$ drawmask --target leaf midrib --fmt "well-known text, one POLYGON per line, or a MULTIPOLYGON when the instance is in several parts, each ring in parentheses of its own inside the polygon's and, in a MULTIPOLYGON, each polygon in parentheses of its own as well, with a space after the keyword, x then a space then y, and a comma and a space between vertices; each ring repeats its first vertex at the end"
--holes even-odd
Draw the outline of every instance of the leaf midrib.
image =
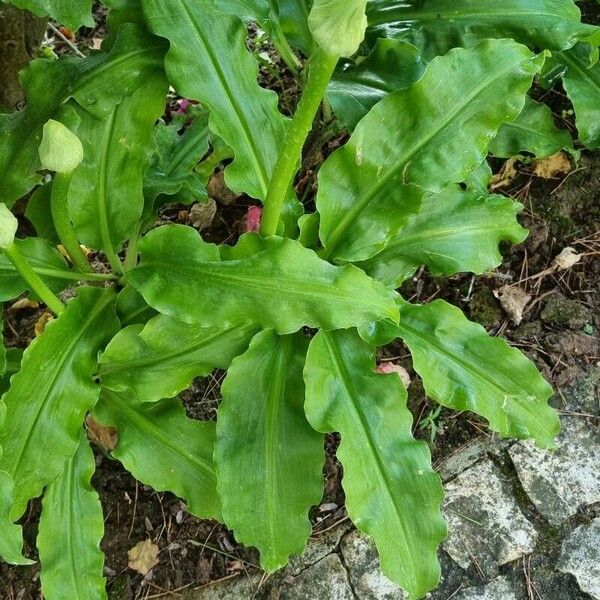
MULTIPOLYGON (((326 332, 322 331, 325 343, 333 359, 334 366, 338 379, 342 384, 349 400, 349 405, 352 409, 355 416, 355 420, 359 421, 368 443, 367 447, 375 458, 375 462, 379 472, 379 478, 385 485, 379 487, 384 489, 388 498, 395 510, 403 534, 401 542, 405 550, 405 555, 411 562, 411 572, 416 572, 414 565, 412 549, 408 545, 407 525, 404 520, 402 510, 393 494, 391 490, 395 487, 389 479, 380 455, 377 451, 377 445, 371 434, 371 431, 365 419, 364 415, 354 400, 359 395, 356 391, 346 368, 345 362, 338 349, 337 345, 330 339, 330 335, 326 332)), ((341 444, 344 444, 344 432, 341 430, 342 438, 341 444)))

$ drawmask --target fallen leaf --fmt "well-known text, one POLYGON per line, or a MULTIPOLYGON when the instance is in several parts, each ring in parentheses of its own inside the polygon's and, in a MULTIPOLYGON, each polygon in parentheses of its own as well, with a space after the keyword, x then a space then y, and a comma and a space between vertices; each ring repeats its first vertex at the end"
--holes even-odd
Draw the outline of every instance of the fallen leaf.
POLYGON ((523 319, 524 310, 529 303, 532 297, 520 287, 506 285, 493 292, 495 297, 499 300, 502 307, 505 312, 512 321, 514 325, 519 325, 523 319))
POLYGON ((565 247, 555 258, 553 262, 553 266, 560 270, 565 270, 570 268, 576 264, 580 261, 583 255, 577 253, 575 249, 571 247, 565 247))
POLYGON ((138 544, 128 551, 128 567, 144 576, 148 574, 152 568, 156 566, 159 562, 158 556, 160 551, 158 546, 148 539, 138 543, 138 544))
POLYGON ((53 315, 48 312, 44 312, 38 319, 35 324, 34 329, 35 336, 38 337, 42 335, 45 330, 47 324, 54 319, 53 315))
POLYGON ((224 173, 222 170, 213 174, 208 184, 207 189, 209 196, 216 199, 222 204, 229 205, 233 203, 239 196, 228 188, 225 182, 224 173))
POLYGON ((27 298, 22 298, 13 303, 10 307, 10 311, 17 311, 27 309, 35 309, 39 308, 39 302, 31 300, 27 298))
POLYGON ((110 452, 116 448, 118 441, 118 433, 116 428, 102 425, 95 420, 89 415, 86 418, 86 426, 89 434, 92 439, 107 451, 110 452))
POLYGON ((532 172, 535 176, 546 179, 552 179, 569 173, 572 169, 572 165, 568 156, 564 152, 560 152, 547 158, 538 159, 533 162, 533 167, 532 172))
POLYGON ((410 375, 406 369, 400 365, 389 361, 379 363, 375 371, 382 374, 397 373, 402 381, 405 387, 408 388, 411 382, 411 378, 410 375))
POLYGON ((212 224, 217 212, 217 205, 214 199, 210 198, 206 202, 198 203, 193 205, 189 215, 191 224, 200 231, 207 229, 212 224))
POLYGON ((511 184, 518 175, 516 167, 518 160, 517 158, 510 158, 505 162, 500 171, 492 176, 490 184, 490 191, 506 187, 511 184))

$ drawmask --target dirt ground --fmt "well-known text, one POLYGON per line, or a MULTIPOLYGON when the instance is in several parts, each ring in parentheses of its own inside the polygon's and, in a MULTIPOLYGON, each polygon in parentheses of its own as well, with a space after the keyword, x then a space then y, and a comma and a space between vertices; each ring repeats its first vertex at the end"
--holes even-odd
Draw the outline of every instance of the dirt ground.
MULTIPOLYGON (((526 243, 504 249, 504 263, 494 272, 481 277, 462 275, 445 278, 432 278, 423 269, 400 290, 406 298, 419 303, 442 297, 460 307, 468 317, 483 324, 492 335, 501 335, 523 350, 538 366, 558 390, 554 405, 561 407, 560 390, 600 358, 600 153, 583 152, 578 166, 565 176, 543 180, 532 175, 529 164, 518 163, 518 177, 498 192, 517 198, 524 206, 521 222, 532 231, 526 243), (514 325, 493 293, 508 284, 520 288, 531 296, 520 325, 514 325), (566 246, 583 255, 579 262, 567 270, 541 275, 566 246)), ((106 554, 106 572, 110 599, 119 600, 149 598, 177 598, 180 591, 199 588, 227 578, 240 577, 259 568, 257 551, 239 546, 231 533, 219 523, 192 518, 181 501, 169 494, 162 494, 137 483, 118 463, 96 446, 97 471, 93 482, 100 495, 105 513, 106 534, 102 546, 106 554), (127 568, 127 551, 139 541, 150 538, 161 548, 159 565, 144 579, 127 568)), ((477 437, 490 435, 482 421, 470 414, 439 410, 426 398, 405 347, 397 343, 381 349, 381 358, 402 364, 411 374, 410 403, 415 419, 415 434, 431 443, 435 463, 439 465, 457 449, 477 437)), ((345 519, 341 467, 335 458, 336 436, 331 434, 326 441, 325 489, 322 503, 312 511, 315 535, 345 519)), ((38 567, 16 568, 0 565, 0 599, 23 600, 39 598, 38 567)), ((220 384, 225 373, 217 372, 207 379, 199 379, 183 396, 191 417, 213 419, 220 400, 220 384)), ((220 203, 218 184, 215 188, 219 209, 212 225, 205 233, 208 240, 233 242, 239 233, 250 200, 242 198, 232 205, 220 203)), ((29 309, 8 312, 6 333, 8 344, 23 346, 32 335, 39 312, 29 309)), ((24 522, 28 556, 35 557, 35 537, 39 503, 34 501, 24 522)), ((165 220, 188 222, 189 214, 185 207, 174 207, 162 214, 165 220)), ((339 137, 314 150, 314 166, 343 139, 339 137)), ((314 187, 315 169, 309 169, 298 179, 303 191, 314 187)), ((558 89, 549 103, 559 115, 566 101, 558 89)), ((588 22, 599 22, 599 6, 583 6, 588 22)), ((80 43, 85 43, 102 34, 102 28, 93 32, 83 32, 80 43)), ((503 165, 495 163, 496 172, 503 165)))

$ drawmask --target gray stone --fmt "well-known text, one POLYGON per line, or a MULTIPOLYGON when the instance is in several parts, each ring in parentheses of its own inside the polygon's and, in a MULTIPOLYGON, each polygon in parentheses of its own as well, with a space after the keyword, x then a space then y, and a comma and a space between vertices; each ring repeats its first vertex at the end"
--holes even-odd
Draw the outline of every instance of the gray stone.
POLYGON ((559 525, 583 507, 600 501, 600 431, 589 424, 586 420, 579 417, 562 417, 562 430, 557 441, 557 449, 553 452, 537 449, 532 442, 523 442, 512 446, 509 452, 517 470, 519 478, 526 492, 540 513, 546 517, 552 524, 559 525))
POLYGON ((237 579, 224 581, 220 583, 212 584, 186 593, 185 598, 191 600, 230 600, 234 598, 252 598, 256 597, 256 593, 260 586, 262 578, 262 575, 251 575, 249 576, 241 576, 237 579))
POLYGON ((503 577, 499 577, 488 585, 479 587, 469 588, 465 590, 456 596, 454 600, 517 600, 514 592, 508 580, 503 577))
POLYGON ((335 554, 331 554, 326 557, 301 573, 298 577, 287 577, 280 591, 280 600, 355 600, 346 571, 339 557, 335 554))
POLYGON ((449 536, 443 546, 453 559, 465 570, 472 564, 487 576, 496 576, 499 566, 515 560, 533 551, 537 535, 535 529, 519 509, 509 484, 500 471, 490 459, 486 459, 463 473, 445 486, 446 496, 443 509, 449 526, 449 536))
POLYGON ((302 555, 291 557, 288 567, 286 569, 286 573, 296 576, 301 572, 333 552, 337 548, 344 533, 350 528, 350 524, 347 522, 333 529, 322 534, 311 538, 305 550, 302 555))
POLYGON ((564 541, 561 555, 558 565, 558 569, 563 572, 572 574, 576 579, 582 591, 587 593, 595 599, 600 600, 600 517, 588 524, 583 525, 574 530, 564 541))
POLYGON ((361 600, 404 600, 409 596, 398 586, 392 582, 382 573, 376 549, 369 538, 354 530, 344 537, 341 543, 342 554, 354 590, 361 600))

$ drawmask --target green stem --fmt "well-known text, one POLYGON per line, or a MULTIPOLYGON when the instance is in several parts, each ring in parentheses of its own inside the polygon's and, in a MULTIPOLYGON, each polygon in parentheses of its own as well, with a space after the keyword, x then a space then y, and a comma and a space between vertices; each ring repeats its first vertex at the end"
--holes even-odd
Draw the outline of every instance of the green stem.
POLYGON ((279 23, 275 19, 272 24, 272 28, 271 35, 273 43, 278 52, 288 68, 295 78, 298 78, 299 74, 299 70, 301 66, 301 62, 296 55, 290 45, 279 23))
POLYGON ((138 227, 132 236, 130 237, 123 264, 123 268, 125 272, 132 270, 136 266, 137 258, 137 245, 139 240, 140 234, 140 225, 138 227))
POLYGON ((293 181, 306 139, 312 127, 316 115, 339 58, 328 56, 319 49, 310 60, 308 81, 293 120, 288 129, 283 149, 277 162, 265 201, 261 229, 261 234, 266 237, 276 234, 278 224, 287 194, 293 181))
POLYGON ((29 286, 32 291, 57 315, 64 311, 65 306, 59 299, 47 286, 44 282, 28 263, 16 245, 13 243, 3 250, 11 262, 29 286))
POLYGON ((81 248, 69 216, 68 209, 68 192, 71 180, 71 174, 56 173, 52 186, 51 201, 51 213, 58 236, 63 246, 74 264, 80 271, 88 273, 92 271, 91 267, 84 253, 81 248))

